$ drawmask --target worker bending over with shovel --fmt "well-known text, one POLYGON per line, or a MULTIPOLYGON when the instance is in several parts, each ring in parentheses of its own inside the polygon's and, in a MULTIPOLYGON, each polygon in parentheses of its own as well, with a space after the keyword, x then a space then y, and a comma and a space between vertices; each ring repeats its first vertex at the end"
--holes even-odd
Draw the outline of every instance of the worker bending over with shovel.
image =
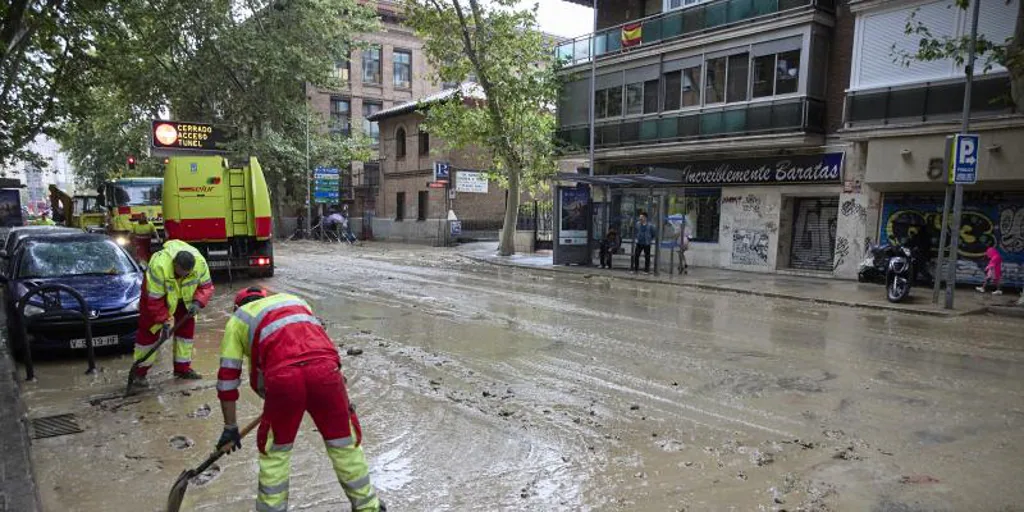
POLYGON ((233 443, 235 450, 241 446, 236 412, 243 358, 249 358, 250 386, 265 400, 257 437, 260 466, 256 510, 262 512, 288 510, 291 451, 304 413, 308 411, 322 437, 337 477, 355 512, 377 512, 386 510, 371 485, 368 468, 361 446, 361 430, 354 411, 350 406, 337 349, 307 303, 296 296, 285 293, 270 295, 262 288, 248 288, 238 293, 235 299, 235 313, 228 321, 222 343, 217 387, 225 424, 218 446, 233 443))
POLYGON ((137 368, 133 386, 148 387, 146 376, 156 357, 140 361, 162 337, 174 336, 174 376, 181 379, 201 379, 200 375, 191 368, 196 313, 207 305, 215 291, 206 261, 196 248, 180 240, 168 240, 162 249, 152 255, 144 280, 140 303, 139 326, 134 353, 137 368))

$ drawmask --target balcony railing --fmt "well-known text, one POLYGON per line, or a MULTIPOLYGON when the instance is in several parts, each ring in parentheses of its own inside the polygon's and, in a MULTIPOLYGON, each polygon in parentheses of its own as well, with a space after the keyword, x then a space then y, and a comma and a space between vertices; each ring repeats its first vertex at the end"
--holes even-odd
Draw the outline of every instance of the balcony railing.
POLYGON ((774 15, 781 12, 802 8, 812 4, 830 10, 834 8, 833 0, 718 0, 685 9, 670 11, 599 31, 595 34, 583 36, 560 43, 555 49, 556 55, 564 65, 574 65, 590 61, 592 48, 598 58, 634 49, 649 47, 682 37, 724 28, 734 24, 774 15), (637 23, 641 24, 641 37, 637 43, 624 49, 622 38, 623 28, 637 23))
MULTIPOLYGON (((965 80, 936 83, 932 82, 865 91, 853 91, 846 93, 845 124, 847 128, 859 128, 867 126, 952 120, 961 119, 965 88, 965 80)), ((971 98, 972 117, 1013 113, 1009 77, 1004 75, 976 78, 972 85, 971 98)))
MULTIPOLYGON (((730 106, 709 107, 695 112, 671 113, 636 119, 627 119, 597 124, 595 128, 595 147, 604 148, 682 141, 709 138, 789 132, 824 132, 824 104, 810 97, 730 106)), ((588 147, 589 126, 579 126, 560 129, 557 137, 573 151, 588 147)))

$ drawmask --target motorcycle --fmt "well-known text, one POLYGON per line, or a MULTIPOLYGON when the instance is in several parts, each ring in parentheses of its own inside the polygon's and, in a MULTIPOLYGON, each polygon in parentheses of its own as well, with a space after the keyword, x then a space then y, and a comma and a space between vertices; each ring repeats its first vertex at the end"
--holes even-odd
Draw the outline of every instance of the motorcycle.
POLYGON ((880 282, 885 285, 887 298, 890 302, 897 303, 905 300, 909 294, 912 282, 915 276, 914 268, 916 263, 910 248, 900 245, 885 244, 870 247, 859 267, 858 276, 858 282, 880 282))

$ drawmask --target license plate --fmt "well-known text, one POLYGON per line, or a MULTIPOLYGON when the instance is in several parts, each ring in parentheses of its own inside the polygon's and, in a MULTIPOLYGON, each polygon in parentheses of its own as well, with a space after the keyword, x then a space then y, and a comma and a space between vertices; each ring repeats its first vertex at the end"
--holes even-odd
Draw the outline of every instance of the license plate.
MULTIPOLYGON (((120 338, 116 335, 109 335, 107 336, 103 336, 93 337, 93 346, 96 347, 109 346, 118 344, 120 338)), ((69 346, 73 349, 82 349, 86 348, 86 339, 72 339, 69 346)))
POLYGON ((230 262, 226 260, 213 260, 207 262, 209 268, 227 268, 230 266, 230 262))

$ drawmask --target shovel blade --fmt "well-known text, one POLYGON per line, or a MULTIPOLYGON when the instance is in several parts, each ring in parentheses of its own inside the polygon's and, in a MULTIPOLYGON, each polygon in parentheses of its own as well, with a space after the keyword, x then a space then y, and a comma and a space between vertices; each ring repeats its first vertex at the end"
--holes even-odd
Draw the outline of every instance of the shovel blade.
POLYGON ((168 496, 166 512, 179 512, 188 486, 189 481, 193 476, 191 471, 183 471, 174 484, 168 496))

